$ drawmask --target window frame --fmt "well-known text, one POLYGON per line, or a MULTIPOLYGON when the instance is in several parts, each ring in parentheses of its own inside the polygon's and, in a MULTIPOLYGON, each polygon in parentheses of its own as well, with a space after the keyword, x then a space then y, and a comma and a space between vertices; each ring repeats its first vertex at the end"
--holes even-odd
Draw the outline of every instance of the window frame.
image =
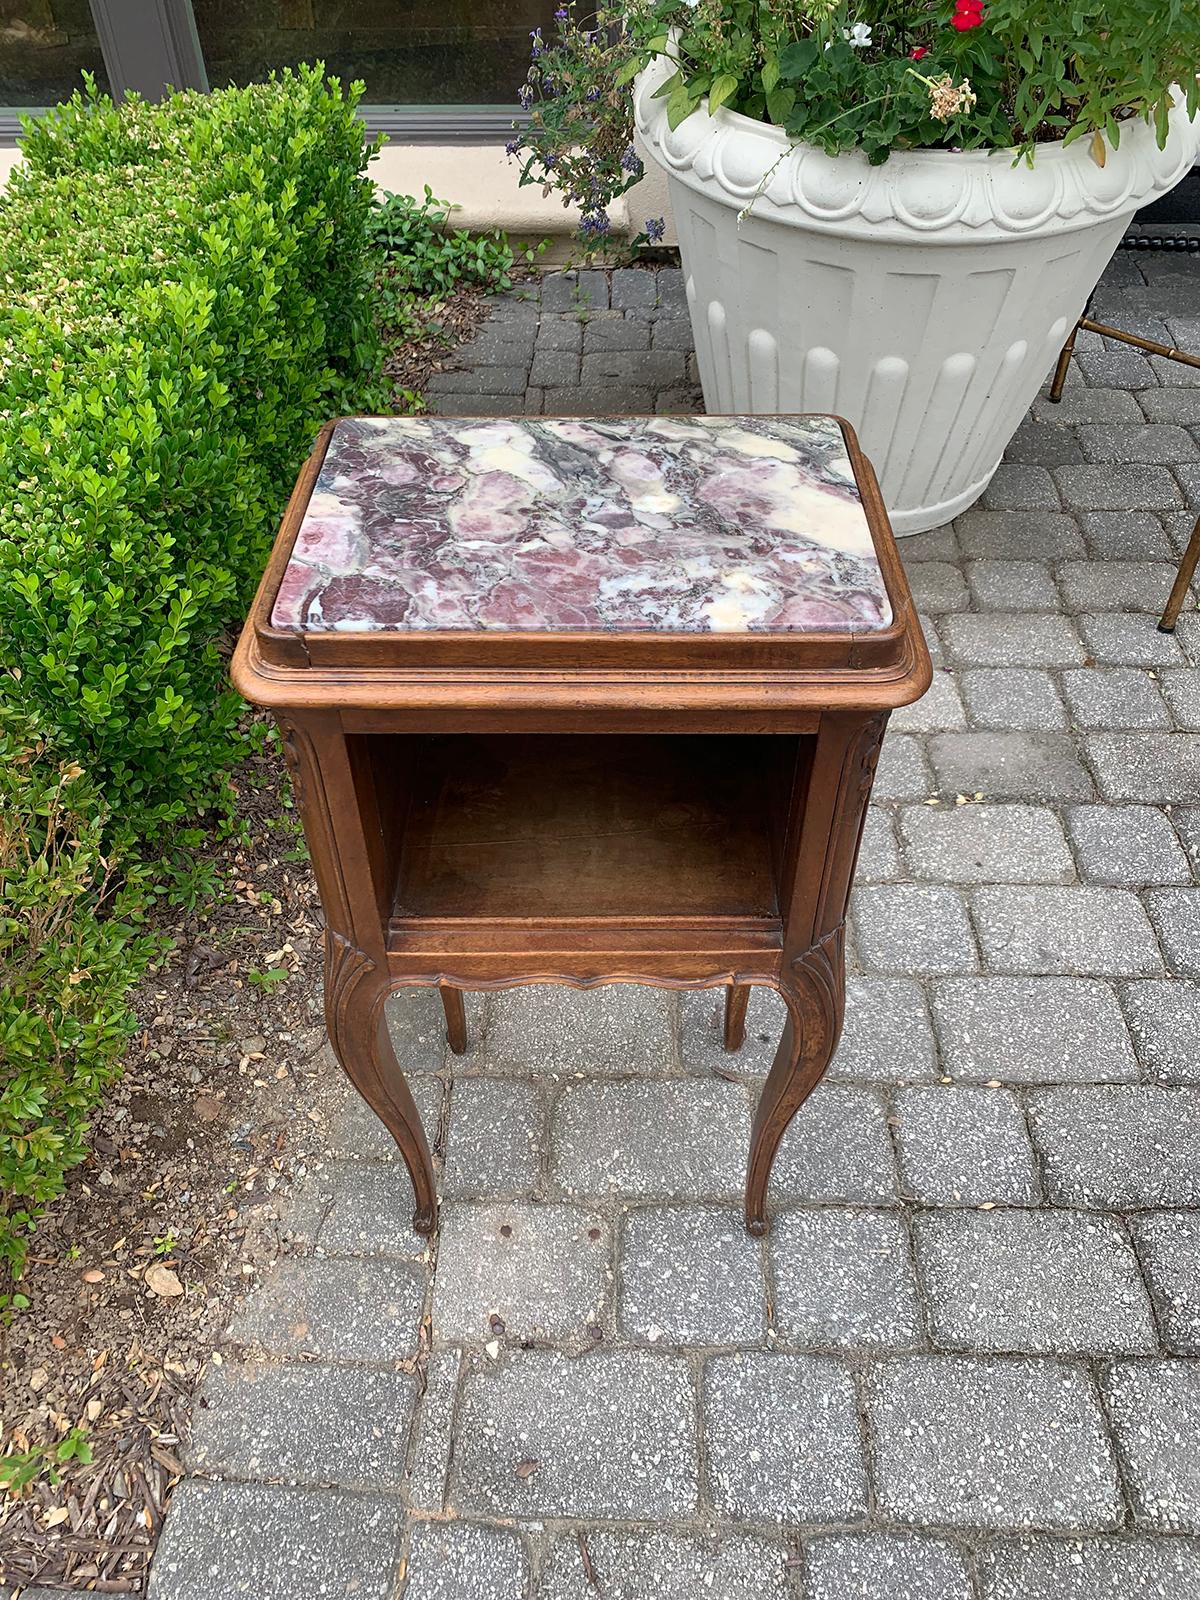
MULTIPOLYGON (((169 87, 207 91, 209 83, 191 0, 88 0, 114 99, 132 89, 150 101, 160 99, 169 87)), ((450 145, 498 145, 510 140, 514 123, 521 125, 528 119, 515 102, 511 105, 413 105, 363 104, 358 111, 367 135, 384 134, 394 141, 409 144, 450 145)), ((0 107, 0 144, 13 144, 19 136, 22 117, 43 114, 45 107, 0 107)))

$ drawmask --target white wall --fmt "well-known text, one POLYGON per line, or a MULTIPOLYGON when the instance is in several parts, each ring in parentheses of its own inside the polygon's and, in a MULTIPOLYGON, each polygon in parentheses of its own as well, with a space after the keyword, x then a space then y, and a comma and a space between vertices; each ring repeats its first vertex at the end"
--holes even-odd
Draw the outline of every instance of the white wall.
MULTIPOLYGON (((564 207, 558 194, 543 195, 539 186, 519 186, 519 165, 505 155, 502 147, 426 146, 385 145, 369 170, 380 186, 390 191, 420 195, 427 183, 438 197, 455 203, 458 225, 475 230, 499 227, 513 234, 534 239, 570 236, 579 224, 578 210, 564 207)), ((610 208, 613 233, 619 239, 635 236, 643 230, 647 219, 665 218, 668 243, 675 240, 667 203, 666 180, 657 168, 649 168, 646 177, 610 208)))
MULTIPOLYGON (((518 186, 518 165, 506 156, 501 146, 458 146, 402 145, 387 144, 371 164, 370 174, 384 190, 420 196, 428 183, 437 198, 453 203, 457 225, 475 231, 498 228, 535 243, 546 237, 560 242, 556 255, 565 253, 580 219, 576 209, 564 207, 556 193, 545 197, 538 186, 518 186)), ((613 234, 620 240, 640 232, 647 219, 667 216, 665 180, 655 171, 611 209, 613 234)), ((15 146, 0 146, 0 186, 20 157, 15 146)), ((668 216, 668 241, 673 240, 668 216)))
POLYGON ((453 203, 457 225, 480 231, 497 227, 519 235, 544 236, 571 233, 579 223, 578 211, 565 209, 556 193, 544 197, 539 186, 518 186, 519 167, 504 154, 503 146, 457 146, 404 145, 388 143, 370 165, 369 172, 381 189, 420 197, 427 184, 438 198, 453 203))

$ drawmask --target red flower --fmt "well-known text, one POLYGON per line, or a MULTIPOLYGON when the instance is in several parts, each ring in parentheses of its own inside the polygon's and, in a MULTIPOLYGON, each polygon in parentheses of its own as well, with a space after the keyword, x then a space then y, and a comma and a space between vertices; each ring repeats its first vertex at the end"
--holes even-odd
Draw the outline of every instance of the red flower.
POLYGON ((910 59, 915 60, 919 60, 926 56, 928 52, 925 47, 916 47, 910 53, 910 59))
POLYGON ((955 0, 954 14, 951 20, 952 26, 958 31, 968 31, 981 25, 983 18, 983 0, 955 0))

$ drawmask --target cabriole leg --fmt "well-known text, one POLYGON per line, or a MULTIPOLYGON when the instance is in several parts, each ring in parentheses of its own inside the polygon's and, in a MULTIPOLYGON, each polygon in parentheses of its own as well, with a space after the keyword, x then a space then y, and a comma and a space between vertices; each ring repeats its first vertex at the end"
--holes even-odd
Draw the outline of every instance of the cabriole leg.
POLYGON ((329 928, 326 933, 325 995, 326 1020, 332 1049, 351 1082, 389 1129, 407 1166, 415 1193, 414 1231, 425 1236, 433 1232, 436 1220, 436 1200, 431 1156, 419 1115, 387 1034, 384 1006, 391 987, 386 974, 367 955, 329 928))
POLYGON ((767 1232, 765 1209, 767 1184, 778 1147, 795 1113, 825 1073, 839 1041, 844 1010, 844 931, 841 925, 795 962, 782 994, 788 1006, 788 1017, 773 1064, 763 1087, 752 1126, 745 1201, 746 1229, 757 1238, 767 1232))

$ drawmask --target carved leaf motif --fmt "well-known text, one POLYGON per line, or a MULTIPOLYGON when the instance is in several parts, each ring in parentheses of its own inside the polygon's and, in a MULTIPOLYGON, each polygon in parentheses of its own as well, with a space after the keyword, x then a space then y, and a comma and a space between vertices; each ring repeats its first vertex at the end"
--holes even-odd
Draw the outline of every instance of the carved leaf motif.
POLYGON ((805 985, 824 991, 825 996, 834 996, 840 1006, 841 992, 844 982, 844 923, 840 923, 792 962, 793 980, 797 985, 805 985))
POLYGON ((363 979, 372 976, 376 969, 374 961, 337 931, 327 926, 325 933, 325 983, 327 1004, 340 1004, 344 996, 363 979))
POLYGON ((295 726, 282 717, 278 719, 284 757, 292 783, 295 802, 298 808, 303 808, 306 802, 306 792, 304 780, 303 763, 299 745, 299 734, 295 726))
POLYGON ((887 720, 885 714, 868 719, 860 735, 858 746, 859 772, 858 788, 861 795, 866 796, 871 789, 881 752, 883 738, 887 720))

